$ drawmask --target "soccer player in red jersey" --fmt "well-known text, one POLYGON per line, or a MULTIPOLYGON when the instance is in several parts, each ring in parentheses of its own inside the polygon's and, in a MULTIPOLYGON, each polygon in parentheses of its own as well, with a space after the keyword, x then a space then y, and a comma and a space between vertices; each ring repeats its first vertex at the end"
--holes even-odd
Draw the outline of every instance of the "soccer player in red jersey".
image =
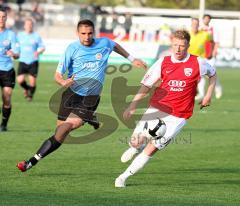
POLYGON ((142 85, 129 106, 123 114, 124 119, 127 120, 133 115, 136 110, 137 104, 147 95, 153 85, 154 86, 158 81, 162 81, 160 85, 155 91, 151 98, 149 107, 144 114, 135 129, 129 144, 130 148, 124 152, 121 158, 122 163, 130 160, 138 153, 140 153, 133 161, 130 165, 115 181, 115 187, 126 187, 126 180, 137 172, 146 165, 150 158, 158 151, 166 147, 181 130, 186 123, 186 120, 190 118, 193 112, 195 95, 196 95, 198 81, 200 80, 201 76, 205 75, 209 77, 209 85, 206 94, 200 103, 200 108, 209 106, 216 82, 216 74, 215 69, 206 62, 203 58, 192 55, 190 55, 187 51, 189 47, 190 37, 189 33, 184 30, 178 30, 173 33, 172 46, 172 52, 171 56, 166 56, 159 59, 147 72, 141 82, 142 85), (158 118, 165 122, 167 128, 163 137, 146 141, 146 136, 144 132, 146 125, 146 121, 150 125, 151 121, 155 121, 158 118))

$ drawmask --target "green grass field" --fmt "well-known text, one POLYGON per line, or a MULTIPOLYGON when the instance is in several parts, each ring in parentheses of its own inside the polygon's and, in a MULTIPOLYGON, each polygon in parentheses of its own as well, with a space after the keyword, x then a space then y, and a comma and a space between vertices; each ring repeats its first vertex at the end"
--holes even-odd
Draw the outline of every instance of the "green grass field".
MULTIPOLYGON (((123 74, 117 73, 107 76, 101 102, 98 111, 112 116, 118 120, 119 124, 118 129, 108 137, 88 144, 65 144, 58 150, 43 160, 35 167, 25 173, 19 172, 16 167, 16 163, 33 155, 45 139, 52 135, 55 128, 56 115, 50 112, 48 104, 50 97, 58 88, 53 79, 56 64, 41 64, 41 70, 39 75, 37 92, 33 102, 26 102, 19 87, 15 88, 13 98, 13 111, 8 127, 10 131, 0 134, 0 205, 34 205, 52 205, 84 205, 122 205, 162 205, 166 206, 171 205, 197 205, 201 206, 206 205, 240 205, 240 158, 239 151, 240 113, 239 107, 240 99, 239 92, 240 70, 236 69, 219 70, 218 74, 224 87, 224 97, 219 100, 213 99, 212 106, 202 111, 196 106, 194 116, 190 120, 175 143, 169 145, 167 149, 156 154, 146 167, 136 175, 128 180, 128 187, 124 189, 114 189, 114 179, 128 166, 120 162, 120 156, 127 146, 123 139, 130 136, 132 131, 122 124, 115 115, 110 101, 110 89, 112 79, 123 74)), ((137 85, 144 72, 137 69, 126 74, 130 85, 137 85)), ((87 125, 83 128, 78 130, 77 133, 91 133, 92 128, 87 125)))

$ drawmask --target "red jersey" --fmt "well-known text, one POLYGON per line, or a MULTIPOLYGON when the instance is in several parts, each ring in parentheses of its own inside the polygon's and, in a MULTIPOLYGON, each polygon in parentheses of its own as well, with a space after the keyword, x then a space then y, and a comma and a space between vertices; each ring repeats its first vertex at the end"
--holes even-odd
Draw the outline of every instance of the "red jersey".
POLYGON ((180 61, 176 60, 173 56, 166 56, 156 62, 149 70, 144 77, 141 83, 148 87, 152 87, 160 78, 161 80, 161 84, 155 91, 150 101, 150 105, 164 112, 172 115, 178 117, 187 119, 191 117, 193 112, 195 95, 196 95, 198 81, 199 81, 202 75, 214 76, 216 70, 208 64, 207 64, 205 60, 199 57, 192 55, 188 55, 184 60, 180 61))
POLYGON ((215 32, 214 28, 211 26, 204 25, 201 29, 202 30, 207 32, 211 35, 212 39, 212 41, 207 41, 204 46, 205 48, 205 58, 206 58, 210 59, 208 58, 212 57, 213 47, 214 49, 214 43, 219 43, 219 38, 217 32, 215 32))

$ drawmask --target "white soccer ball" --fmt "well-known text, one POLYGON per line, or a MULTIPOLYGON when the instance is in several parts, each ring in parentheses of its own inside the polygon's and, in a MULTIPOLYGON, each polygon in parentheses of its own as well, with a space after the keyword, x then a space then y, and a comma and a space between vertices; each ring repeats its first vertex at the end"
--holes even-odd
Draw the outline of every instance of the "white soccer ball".
POLYGON ((166 125, 164 121, 158 118, 154 120, 152 120, 146 121, 144 128, 144 133, 147 138, 155 139, 159 139, 163 137, 165 135, 166 131, 166 125))

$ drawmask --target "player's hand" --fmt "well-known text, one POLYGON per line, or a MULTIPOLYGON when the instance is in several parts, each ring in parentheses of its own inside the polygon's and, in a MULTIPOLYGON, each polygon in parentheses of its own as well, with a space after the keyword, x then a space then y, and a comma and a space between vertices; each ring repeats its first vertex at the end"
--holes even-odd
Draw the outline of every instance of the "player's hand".
POLYGON ((36 50, 34 53, 34 58, 38 58, 39 54, 36 50))
POLYGON ((130 119, 133 114, 134 114, 136 110, 134 106, 133 108, 131 105, 124 111, 123 115, 123 119, 126 120, 130 119))
POLYGON ((134 59, 132 62, 133 65, 139 68, 144 68, 146 70, 148 67, 146 63, 139 59, 134 59))
POLYGON ((199 103, 200 105, 200 109, 204 108, 205 107, 210 106, 211 101, 211 97, 209 97, 205 96, 199 103))
POLYGON ((14 57, 15 54, 10 50, 7 50, 6 53, 7 56, 14 57))
POLYGON ((75 75, 72 75, 72 77, 67 79, 63 81, 62 85, 63 87, 67 87, 71 86, 74 82, 74 79, 75 75))

